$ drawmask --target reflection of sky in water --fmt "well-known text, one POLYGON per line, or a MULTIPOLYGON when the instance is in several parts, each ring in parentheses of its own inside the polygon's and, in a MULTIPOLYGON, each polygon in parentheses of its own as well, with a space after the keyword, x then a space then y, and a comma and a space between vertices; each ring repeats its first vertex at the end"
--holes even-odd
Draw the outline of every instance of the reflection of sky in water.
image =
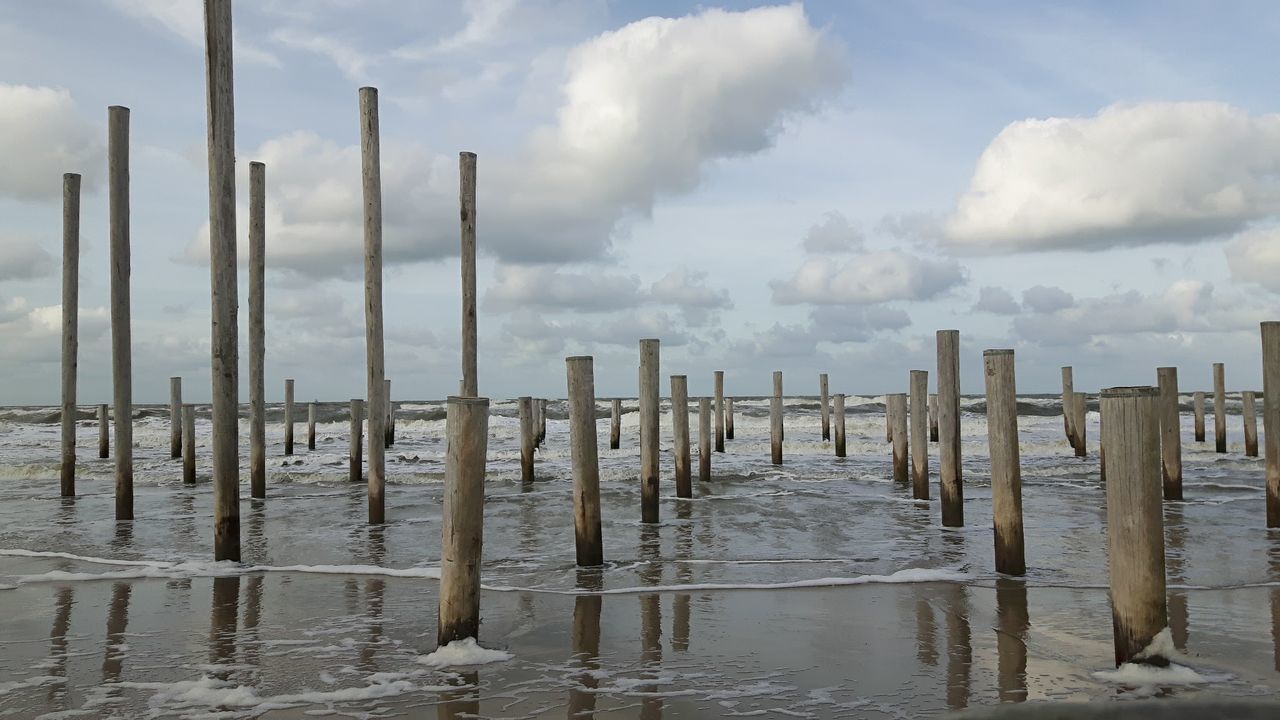
MULTIPOLYGON (((345 403, 322 407, 318 451, 280 457, 281 425, 270 427, 270 499, 241 505, 246 569, 211 564, 211 490, 205 482, 190 490, 179 483, 180 461, 168 460, 167 414, 137 420, 137 518, 132 527, 114 525, 110 461, 97 461, 94 423, 81 426, 80 497, 68 503, 56 498, 57 425, 39 423, 39 410, 0 419, 0 548, 64 553, 66 557, 0 556, 0 601, 0 705, 22 717, 63 710, 167 716, 225 711, 226 716, 302 717, 303 709, 418 714, 438 705, 439 716, 562 717, 574 709, 604 717, 729 715, 903 717, 1004 700, 1133 696, 1093 677, 1111 658, 1103 493, 1096 476, 1097 414, 1089 417, 1090 458, 1071 458, 1058 414, 1024 414, 1020 419, 1029 575, 1025 582, 995 578, 982 416, 964 417, 966 529, 940 530, 937 502, 919 503, 892 481, 880 399, 850 399, 848 458, 839 461, 819 438, 816 402, 790 399, 785 464, 777 469, 768 462, 767 401, 737 400, 734 441, 713 462, 716 482, 696 486, 693 501, 673 497, 669 437, 663 439, 662 524, 640 525, 634 411, 624 416, 622 450, 607 450, 608 404, 599 404, 606 569, 575 569, 566 427, 561 403, 550 403, 547 445, 537 458, 539 483, 520 487, 513 403, 498 403, 491 427, 481 644, 513 652, 514 660, 464 669, 436 669, 419 661, 434 648, 443 423, 436 403, 411 404, 400 412, 397 443, 389 453, 388 527, 365 526, 363 486, 347 484, 345 403), (129 561, 109 565, 76 557, 129 561)), ((1277 690, 1280 654, 1270 628, 1280 628, 1280 559, 1263 525, 1262 464, 1242 457, 1241 417, 1229 416, 1230 454, 1190 442, 1190 415, 1184 416, 1185 503, 1165 506, 1171 633, 1216 694, 1258 694, 1277 690)), ((1052 412, 1052 400, 1029 398, 1023 412, 1052 412)), ((1196 694, 1192 687, 1168 687, 1160 694, 1196 694)), ((201 478, 207 474, 207 447, 201 442, 201 478)))

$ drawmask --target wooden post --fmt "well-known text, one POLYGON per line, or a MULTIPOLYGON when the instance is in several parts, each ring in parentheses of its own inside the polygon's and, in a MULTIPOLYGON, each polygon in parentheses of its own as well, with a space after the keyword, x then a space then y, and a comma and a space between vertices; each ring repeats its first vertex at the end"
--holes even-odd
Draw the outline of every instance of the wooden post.
POLYGON ((823 441, 830 440, 829 388, 828 373, 820 373, 819 377, 820 403, 821 437, 823 441))
POLYGON ((1217 453, 1227 453, 1225 380, 1224 363, 1213 363, 1215 425, 1215 449, 1217 453))
POLYGON ((1280 322, 1269 321, 1261 323, 1263 381, 1263 424, 1266 470, 1266 511, 1268 528, 1280 527, 1280 322))
POLYGON ((1159 418, 1161 445, 1163 496, 1165 500, 1178 501, 1183 500, 1182 485, 1182 467, 1177 367, 1161 367, 1156 370, 1159 390, 1159 418))
POLYGON ((363 459, 362 455, 363 441, 362 435, 363 427, 363 403, 361 399, 350 399, 350 439, 349 462, 349 481, 354 482, 362 481, 362 469, 363 459))
POLYGON ((642 502, 642 523, 657 523, 659 519, 659 496, 658 492, 659 474, 659 339, 642 339, 639 344, 640 355, 639 397, 641 466, 640 471, 642 502))
POLYGON ((715 429, 715 451, 721 453, 725 452, 725 428, 724 371, 714 371, 715 415, 714 419, 715 429))
POLYGON ((61 430, 60 492, 62 497, 75 496, 76 456, 77 374, 78 360, 78 293, 80 198, 81 175, 67 172, 63 177, 63 253, 62 286, 61 430))
POLYGON ((907 405, 907 395, 902 393, 895 393, 888 396, 888 405, 892 429, 893 477, 896 482, 908 482, 910 477, 909 468, 909 461, 907 405))
POLYGON ((1076 392, 1073 395, 1073 416, 1072 427, 1075 438, 1075 454, 1078 458, 1087 456, 1087 416, 1086 393, 1076 392))
POLYGON ((1078 445, 1076 437, 1074 407, 1073 370, 1071 366, 1062 366, 1061 371, 1062 393, 1062 405, 1065 435, 1070 447, 1074 450, 1078 445))
POLYGON ((725 436, 727 440, 734 440, 734 422, 733 397, 726 397, 725 402, 725 436))
POLYGON ((205 0, 207 102, 208 108, 208 157, 212 307, 211 333, 212 377, 212 475, 214 488, 215 560, 240 560, 239 484, 238 272, 237 264, 233 69, 232 6, 230 0, 205 0))
POLYGON ((936 332, 937 352, 937 365, 938 409, 940 448, 940 474, 942 517, 942 525, 950 527, 959 527, 964 525, 960 429, 959 388, 959 330, 940 330, 936 332))
POLYGON ((1242 412, 1244 428, 1245 450, 1245 457, 1258 457, 1257 428, 1255 402, 1255 392, 1245 390, 1242 394, 1242 412))
POLYGON ((284 416, 284 454, 287 456, 294 454, 294 418, 293 414, 294 396, 294 379, 285 379, 285 392, 283 412, 284 416))
POLYGON ((99 458, 109 458, 110 441, 108 404, 100 404, 98 407, 99 439, 98 447, 99 451, 98 454, 99 458))
POLYGON ((771 457, 773 465, 781 465, 783 461, 783 394, 782 371, 773 371, 773 395, 771 399, 770 410, 771 457))
POLYGON ((378 99, 377 88, 363 87, 359 90, 362 160, 362 178, 365 264, 365 302, 368 409, 368 511, 370 524, 379 524, 385 521, 385 428, 386 408, 383 327, 382 268, 382 208, 378 99))
POLYGON ((384 420, 384 447, 391 447, 394 443, 393 412, 394 414, 393 404, 391 400, 391 380, 384 377, 384 394, 383 392, 385 417, 384 420))
POLYGON ((929 424, 930 442, 938 442, 939 435, 938 426, 937 394, 931 394, 928 398, 928 408, 929 424))
POLYGON ((924 370, 912 370, 909 374, 910 402, 910 431, 909 443, 911 455, 913 498, 919 500, 929 500, 929 477, 927 440, 929 423, 928 382, 928 372, 924 370))
POLYGON ((845 394, 838 393, 833 397, 835 429, 834 445, 836 457, 842 458, 846 457, 846 434, 845 411, 845 394))
POLYGON ((711 402, 709 398, 703 397, 699 399, 699 476, 700 482, 709 482, 711 478, 711 451, 712 447, 711 434, 712 423, 711 418, 711 402))
POLYGON ((534 406, 533 397, 523 396, 518 399, 518 410, 520 430, 521 464, 521 478, 523 483, 531 483, 534 479, 534 441, 535 437, 534 420, 534 406))
POLYGON ((477 637, 480 619, 480 597, 484 507, 484 497, 488 428, 488 399, 451 397, 447 399, 446 422, 447 444, 443 504, 438 636, 438 645, 443 646, 455 640, 477 637))
POLYGON ((1169 660, 1162 657, 1136 658, 1167 625, 1164 539, 1160 484, 1157 468, 1159 461, 1159 438, 1156 406, 1157 390, 1151 387, 1118 387, 1103 390, 1101 395, 1104 441, 1109 450, 1109 480, 1106 488, 1111 597, 1116 665, 1135 660, 1164 666, 1169 660))
POLYGON ((671 375, 671 391, 672 424, 674 440, 674 458, 676 493, 678 498, 692 498, 690 436, 687 385, 687 375, 671 375))
POLYGON ((249 372, 250 472, 251 498, 266 498, 265 380, 265 164, 254 161, 249 163, 249 291, 248 307, 249 319, 249 372))
POLYGON ((462 376, 461 393, 466 397, 478 396, 477 357, 476 263, 476 207, 477 155, 471 152, 460 152, 459 157, 459 191, 461 234, 462 331, 462 376))
POLYGON ((984 362, 987 409, 987 425, 990 454, 995 550, 995 566, 997 572, 1012 575, 1025 575, 1025 562, 1021 491, 1020 462, 1015 377, 1015 358, 1013 349, 991 349, 984 352, 984 362))
POLYGON ((547 432, 547 410, 548 400, 541 397, 538 401, 538 417, 539 421, 538 434, 538 446, 541 447, 545 441, 547 432))
POLYGON ((192 484, 196 482, 196 471, 194 425, 194 405, 187 404, 181 408, 182 439, 183 483, 192 484))
POLYGON ((114 474, 116 487, 115 520, 130 520, 134 518, 133 497, 132 399, 130 304, 129 129, 129 108, 112 105, 109 110, 108 163, 109 167, 110 283, 114 419, 116 453, 114 474))
POLYGON ((598 566, 604 563, 602 537, 599 480, 599 467, 597 446, 593 358, 588 356, 566 358, 571 459, 574 488, 574 510, 577 566, 598 566))
POLYGON ((1194 438, 1196 442, 1205 442, 1205 399, 1204 392, 1200 391, 1195 391, 1193 395, 1194 425, 1194 438))
POLYGON ((610 449, 619 449, 620 445, 621 399, 614 398, 611 403, 611 419, 610 442, 610 449))
POLYGON ((310 402, 308 406, 307 439, 307 444, 308 450, 315 450, 316 442, 316 420, 317 406, 315 402, 310 402))
POLYGON ((182 458, 182 400, 181 377, 170 377, 170 426, 171 458, 182 458))

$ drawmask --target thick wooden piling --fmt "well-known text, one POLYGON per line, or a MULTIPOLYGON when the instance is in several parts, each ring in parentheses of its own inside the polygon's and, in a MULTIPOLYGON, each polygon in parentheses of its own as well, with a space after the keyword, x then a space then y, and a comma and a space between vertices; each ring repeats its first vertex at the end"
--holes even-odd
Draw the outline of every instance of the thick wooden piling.
POLYGON ((523 483, 531 483, 534 479, 534 449, 536 432, 534 425, 534 398, 527 396, 521 396, 518 400, 518 410, 520 434, 521 462, 521 479, 523 483))
POLYGON ((1280 527, 1280 322, 1268 321, 1261 323, 1263 385, 1263 426, 1265 449, 1266 477, 1266 506, 1267 528, 1280 527))
POLYGON ((349 462, 349 481, 354 482, 362 481, 363 449, 363 403, 361 399, 350 399, 350 439, 349 462))
POLYGON ((888 405, 891 418, 892 436, 893 477, 896 482, 910 482, 910 469, 907 406, 907 395, 903 393, 895 393, 888 396, 888 405))
POLYGON ((932 393, 928 398, 928 408, 929 426, 930 442, 938 442, 939 435, 938 426, 937 395, 932 393))
POLYGON ((671 375, 671 391, 672 424, 674 445, 673 449, 676 491, 677 497, 692 498, 691 467, 691 459, 687 381, 687 375, 671 375))
POLYGON ((783 382, 782 371, 773 371, 773 394, 771 398, 770 413, 771 455, 772 464, 780 466, 783 462, 783 382))
POLYGON ((211 323, 212 425, 212 475, 214 488, 215 560, 240 560, 239 485, 239 435, 238 313, 234 117, 232 12, 230 0, 205 0, 205 11, 208 124, 208 156, 212 317, 211 323))
POLYGON ((658 492, 659 474, 659 339, 643 339, 639 341, 640 359, 639 386, 640 443, 641 466, 640 470, 642 514, 642 523, 657 523, 659 519, 659 496, 658 492))
POLYGON ((909 443, 911 456, 913 499, 929 499, 928 445, 927 447, 929 419, 928 386, 928 372, 923 370, 911 370, 909 374, 910 404, 910 424, 909 443))
POLYGON ((385 421, 386 415, 382 280, 382 200, 380 170, 380 150, 378 92, 373 86, 359 89, 360 109, 365 276, 366 361, 368 405, 368 514, 370 524, 382 524, 385 519, 385 421))
POLYGON ((937 372, 941 502, 942 510, 942 525, 949 527, 959 527, 964 525, 960 429, 959 348, 959 330, 940 330, 936 332, 937 354, 937 372))
POLYGON ((170 377, 170 430, 171 458, 180 458, 182 454, 182 381, 181 377, 170 377))
POLYGON ((191 484, 196 483, 196 471, 194 425, 194 405, 186 404, 181 408, 182 444, 183 476, 184 483, 191 484))
POLYGON ((709 482, 711 478, 711 452, 712 448, 711 431, 712 426, 711 415, 712 410, 710 398, 702 397, 699 402, 699 482, 709 482))
POLYGON ((294 454, 294 427, 295 421, 293 412, 294 406, 294 395, 295 383, 294 379, 286 379, 285 384, 283 413, 284 417, 284 454, 287 456, 294 454))
POLYGON ((620 449, 621 399, 614 398, 611 403, 610 449, 620 449))
POLYGON ((1072 428, 1075 439, 1074 451, 1077 457, 1087 457, 1087 414, 1086 393, 1076 392, 1073 395, 1073 413, 1072 428))
POLYGON ((714 418, 715 430, 715 451, 723 453, 725 449, 725 431, 726 427, 725 420, 724 377, 724 371, 714 371, 715 414, 714 418))
POLYGON ((116 448, 114 472, 116 488, 115 520, 133 520, 133 500, 132 393, 130 306, 130 286, 129 129, 129 108, 113 106, 108 109, 108 144, 111 332, 115 444, 116 448))
POLYGON ((60 493, 63 498, 75 496, 78 339, 79 238, 81 175, 67 172, 63 177, 63 233, 61 387, 61 429, 60 493))
MULTIPOLYGON (((572 473, 574 485, 574 510, 577 566, 598 566, 604 563, 603 554, 595 406, 593 359, 589 356, 566 358, 567 373, 568 405, 572 473)), ((686 431, 686 466, 687 470, 687 435, 686 431)), ((673 397, 675 381, 673 376, 673 397)))
POLYGON ((990 454, 996 572, 1012 575, 1025 575, 1025 560, 1021 492, 1020 461, 1015 380, 1015 357, 1012 349, 991 349, 983 353, 985 375, 988 435, 990 454))
POLYGON ((1156 403, 1158 391, 1151 387, 1118 387, 1103 390, 1101 396, 1104 442, 1108 449, 1107 518, 1112 610, 1116 665, 1136 661, 1165 665, 1169 659, 1161 657, 1139 657, 1158 634, 1168 626, 1167 616, 1163 522, 1159 473, 1159 436, 1156 403))
POLYGON ((1255 392, 1245 390, 1242 394, 1242 412, 1244 429, 1245 457, 1258 457, 1257 429, 1255 399, 1255 392))
POLYGON ((733 397, 726 397, 725 402, 725 434, 726 440, 734 440, 734 420, 733 397))
POLYGON ((307 437, 307 444, 308 450, 315 450, 316 444, 316 422, 317 406, 315 402, 310 402, 308 406, 307 437))
POLYGON ((395 436, 394 425, 394 404, 391 399, 391 380, 388 378, 384 378, 384 389, 383 394, 385 415, 383 428, 384 436, 384 448, 390 448, 394 443, 395 436))
POLYGON ((538 446, 541 447, 545 442, 547 431, 547 410, 548 400, 541 397, 538 401, 538 446))
POLYGON ((845 394, 838 393, 833 396, 834 430, 834 448, 836 457, 845 458, 846 452, 845 394))
POLYGON ((447 399, 446 422, 447 443, 442 522, 441 561, 437 642, 441 647, 455 640, 478 637, 480 618, 480 599, 484 506, 484 490, 488 429, 488 399, 451 397, 447 399))
POLYGON ((249 319, 248 337, 249 345, 249 392, 250 480, 251 498, 266 498, 265 376, 265 165, 261 162, 249 162, 249 275, 248 309, 249 319))
POLYGON ((1075 427, 1074 405, 1073 370, 1072 366, 1062 366, 1061 371, 1062 397, 1061 403, 1064 423, 1064 432, 1070 447, 1074 450, 1077 446, 1075 427))
POLYGON ((477 357, 476 260, 476 217, 477 155, 471 152, 460 152, 459 157, 459 186, 462 302, 462 371, 461 394, 466 397, 478 396, 477 357))
POLYGON ((1177 501, 1183 500, 1182 481, 1182 466, 1177 367, 1159 367, 1157 373, 1159 396, 1159 415, 1161 458, 1161 470, 1164 500, 1177 501))
POLYGON ((1215 428, 1215 449, 1217 453, 1227 453, 1225 373, 1223 363, 1213 363, 1214 394, 1215 428))
POLYGON ((827 373, 820 373, 819 378, 819 382, 821 433, 822 440, 826 441, 830 439, 829 391, 829 378, 827 373))
POLYGON ((98 458, 108 458, 110 445, 110 429, 108 404, 99 404, 97 412, 99 428, 98 458))
POLYGON ((1194 429, 1194 438, 1196 442, 1205 442, 1205 394, 1201 391, 1195 391, 1193 395, 1194 429))

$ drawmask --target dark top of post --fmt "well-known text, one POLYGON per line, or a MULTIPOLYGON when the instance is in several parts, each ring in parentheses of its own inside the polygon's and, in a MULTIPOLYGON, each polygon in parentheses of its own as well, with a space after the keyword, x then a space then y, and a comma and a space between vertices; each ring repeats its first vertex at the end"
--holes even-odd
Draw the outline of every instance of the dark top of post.
POLYGON ((1120 398, 1143 397, 1149 396, 1154 397, 1159 395, 1158 388, 1151 386, 1124 386, 1101 389, 1100 396, 1106 398, 1120 398))
POLYGON ((1014 354, 1014 349, 988 349, 983 351, 984 357, 987 356, 1014 354))

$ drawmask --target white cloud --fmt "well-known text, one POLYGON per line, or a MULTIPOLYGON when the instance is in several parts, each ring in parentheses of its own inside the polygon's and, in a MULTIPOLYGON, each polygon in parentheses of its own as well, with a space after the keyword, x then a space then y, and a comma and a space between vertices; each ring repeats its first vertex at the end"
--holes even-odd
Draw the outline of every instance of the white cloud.
POLYGON ((330 60, 348 79, 358 83, 366 83, 368 79, 368 69, 378 62, 377 58, 368 55, 333 36, 311 32, 297 28, 279 28, 270 35, 272 40, 288 48, 313 53, 330 60))
POLYGON ((995 287, 982 287, 979 291, 979 299, 970 310, 974 312, 983 312, 1001 315, 1014 315, 1020 312, 1021 308, 1010 293, 1006 289, 995 287))
POLYGON ((39 244, 27 238, 13 237, 0 237, 0 281, 11 280, 25 280, 45 277, 51 274, 57 266, 52 256, 39 244))
POLYGON ((1037 285, 1025 290, 1022 295, 1024 305, 1033 312, 1040 313, 1051 313, 1055 311, 1072 307, 1075 302, 1074 296, 1062 289, 1054 286, 1037 285))
POLYGON ((495 269, 496 281, 485 294, 484 303, 486 309, 501 312, 509 312, 527 308, 540 308, 584 312, 601 312, 633 307, 641 301, 640 280, 634 276, 623 276, 597 272, 574 273, 561 271, 547 266, 522 266, 500 265, 495 269))
MULTIPOLYGON (((61 358, 62 305, 30 307, 24 298, 18 297, 0 305, 0 359, 24 362, 51 362, 61 358)), ((105 307, 81 307, 79 312, 78 323, 78 337, 82 346, 87 345, 105 334, 109 327, 109 315, 105 307)))
POLYGON ((1230 241, 1224 250, 1232 277, 1238 281, 1255 283, 1273 292, 1280 292, 1280 228, 1274 227, 1250 229, 1238 235, 1230 241))
POLYGON ((927 300, 965 282, 965 272, 954 259, 921 257, 893 250, 855 255, 842 264, 826 259, 811 259, 802 264, 790 280, 775 280, 770 283, 775 304, 853 305, 870 304, 895 300, 927 300))
MULTIPOLYGON (((175 34, 191 47, 204 49, 205 37, 202 3, 194 0, 112 0, 112 4, 121 12, 163 28, 175 34)), ((270 53, 243 42, 237 31, 233 37, 233 53, 236 60, 279 68, 280 62, 270 53)))
POLYGON ((704 272, 680 268, 668 273, 653 283, 648 292, 648 301, 657 304, 673 305, 680 308, 686 324, 691 327, 701 327, 709 325, 716 315, 716 311, 729 309, 733 307, 728 291, 722 288, 713 288, 707 284, 708 275, 704 272))
POLYGON ((816 254, 852 252, 862 249, 864 238, 863 233, 852 225, 846 217, 837 211, 833 211, 826 214, 822 222, 811 227, 801 244, 806 252, 816 254))
POLYGON ((1215 102, 1154 102, 1106 107, 1094 117, 1022 120, 1006 126, 982 153, 969 187, 944 227, 953 245, 980 253, 1061 248, 1087 249, 1158 242, 1186 242, 1237 231, 1248 221, 1280 211, 1280 114, 1252 116, 1243 109, 1215 102))
POLYGON ((105 166, 105 154, 99 130, 86 119, 67 90, 0 83, 0 185, 0 197, 6 196, 22 200, 54 200, 61 197, 63 173, 68 172, 82 173, 82 192, 91 192, 98 187, 101 169, 105 166))

